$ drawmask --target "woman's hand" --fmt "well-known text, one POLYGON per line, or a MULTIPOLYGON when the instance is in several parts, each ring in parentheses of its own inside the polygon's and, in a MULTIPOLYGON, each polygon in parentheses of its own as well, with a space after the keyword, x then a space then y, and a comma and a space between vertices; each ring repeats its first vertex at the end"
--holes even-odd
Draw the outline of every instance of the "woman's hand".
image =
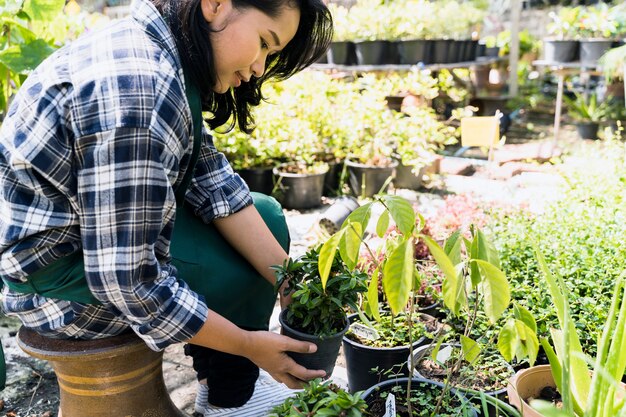
POLYGON ((309 370, 298 364, 290 357, 285 353, 289 351, 303 353, 311 353, 315 352, 317 348, 315 344, 296 340, 279 334, 267 331, 249 331, 248 343, 243 352, 245 356, 258 366, 268 372, 277 381, 285 384, 292 389, 302 388, 303 382, 308 381, 315 378, 324 377, 326 373, 322 370, 309 370))

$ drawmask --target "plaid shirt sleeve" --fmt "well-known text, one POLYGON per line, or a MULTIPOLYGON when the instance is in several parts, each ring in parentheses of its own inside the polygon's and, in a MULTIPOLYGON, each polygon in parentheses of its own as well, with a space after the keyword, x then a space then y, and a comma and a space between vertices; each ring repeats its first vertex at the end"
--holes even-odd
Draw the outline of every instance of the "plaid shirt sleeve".
POLYGON ((152 348, 161 348, 170 343, 187 340, 195 334, 205 321, 208 311, 202 299, 183 284, 167 269, 162 269, 156 257, 156 246, 164 229, 175 210, 173 191, 169 179, 169 168, 162 163, 169 151, 165 142, 152 133, 157 129, 139 128, 118 128, 78 139, 82 163, 77 172, 78 198, 86 277, 93 295, 115 308, 144 339, 152 348))
POLYGON ((195 172, 194 178, 187 193, 186 198, 196 209, 196 213, 207 223, 216 218, 225 217, 238 211, 253 203, 247 184, 235 173, 224 155, 217 150, 210 135, 204 130, 203 135, 203 144, 195 172))

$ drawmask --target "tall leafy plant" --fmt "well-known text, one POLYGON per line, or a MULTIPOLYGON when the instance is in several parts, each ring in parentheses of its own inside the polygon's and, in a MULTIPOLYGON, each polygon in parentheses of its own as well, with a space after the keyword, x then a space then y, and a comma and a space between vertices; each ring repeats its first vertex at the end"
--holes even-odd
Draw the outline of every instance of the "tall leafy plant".
POLYGON ((553 376, 563 399, 563 407, 557 410, 552 404, 539 401, 535 401, 530 404, 548 417, 576 417, 626 416, 626 405, 623 400, 626 392, 620 382, 626 370, 626 300, 624 293, 626 282, 624 272, 615 282, 610 310, 598 346, 596 358, 591 360, 584 354, 570 310, 567 288, 562 278, 557 274, 553 274, 548 267, 540 251, 536 250, 537 259, 546 280, 557 314, 561 329, 551 329, 553 347, 546 338, 542 338, 541 343, 548 356, 553 376), (591 375, 587 363, 593 364, 593 371, 591 375))
MULTIPOLYGON (((327 285, 337 251, 348 267, 353 269, 357 264, 362 244, 373 212, 378 212, 376 206, 382 206, 382 211, 376 222, 376 233, 382 237, 387 232, 391 219, 395 222, 398 232, 386 245, 386 255, 372 273, 367 294, 367 308, 376 319, 380 319, 378 301, 378 285, 380 280, 393 316, 405 311, 408 317, 409 335, 412 321, 413 301, 412 293, 419 287, 419 282, 414 253, 415 241, 421 239, 425 242, 444 274, 443 297, 445 305, 455 314, 460 314, 462 309, 468 313, 468 329, 476 317, 480 299, 487 316, 493 322, 501 318, 511 302, 507 279, 499 268, 499 261, 495 249, 477 229, 472 230, 472 239, 465 238, 459 233, 455 233, 442 248, 431 238, 421 233, 424 225, 423 218, 415 213, 410 203, 401 197, 389 195, 377 195, 375 200, 360 207, 347 218, 341 229, 329 238, 320 249, 319 270, 322 286, 327 285), (462 256, 462 247, 468 256, 462 256), (473 291, 473 295, 468 295, 468 290, 473 291)), ((528 357, 533 363, 537 355, 538 343, 534 331, 534 321, 527 311, 520 307, 515 310, 515 317, 510 318, 501 332, 498 346, 505 359, 528 357)), ((469 329, 461 337, 461 343, 466 360, 471 361, 480 351, 478 344, 469 337, 469 329)), ((406 401, 410 416, 410 402, 406 401)), ((409 346, 412 358, 412 340, 409 346)), ((411 392, 410 382, 406 392, 411 392)))
POLYGON ((5 115, 12 96, 19 88, 29 73, 57 48, 54 39, 49 30, 62 14, 65 0, 4 0, 0 5, 0 22, 2 29, 0 36, 0 112, 5 115))

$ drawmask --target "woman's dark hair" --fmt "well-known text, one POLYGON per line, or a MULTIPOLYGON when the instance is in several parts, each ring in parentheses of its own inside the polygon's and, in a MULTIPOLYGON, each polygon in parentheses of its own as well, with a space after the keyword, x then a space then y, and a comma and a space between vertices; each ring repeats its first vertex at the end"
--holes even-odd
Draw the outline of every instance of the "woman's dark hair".
POLYGON ((272 18, 277 17, 284 8, 291 7, 300 9, 300 22, 294 38, 278 53, 267 57, 265 74, 259 78, 253 77, 249 80, 223 94, 215 93, 212 89, 218 79, 215 73, 211 43, 207 41, 211 35, 211 30, 201 11, 201 0, 152 0, 159 11, 166 19, 174 35, 181 60, 186 71, 202 93, 203 110, 212 113, 213 117, 207 121, 212 129, 221 126, 231 120, 228 131, 237 124, 241 130, 248 133, 252 131, 254 122, 250 108, 259 104, 263 98, 261 92, 261 85, 268 79, 283 80, 300 71, 316 61, 327 49, 332 38, 333 29, 332 16, 322 0, 231 0, 234 9, 243 10, 247 8, 255 8, 272 18))

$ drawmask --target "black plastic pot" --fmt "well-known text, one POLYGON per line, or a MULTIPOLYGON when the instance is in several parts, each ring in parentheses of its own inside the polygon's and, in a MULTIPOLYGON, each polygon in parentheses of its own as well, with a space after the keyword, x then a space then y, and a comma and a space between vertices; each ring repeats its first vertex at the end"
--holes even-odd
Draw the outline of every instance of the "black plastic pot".
POLYGON ((579 136, 583 139, 587 139, 594 140, 598 139, 599 123, 595 122, 580 122, 576 124, 579 136))
POLYGON ((499 47, 495 46, 496 47, 486 47, 485 50, 485 56, 494 58, 499 56, 499 47))
POLYGON ((396 188, 401 188, 413 190, 417 190, 423 185, 422 177, 425 169, 423 167, 419 170, 417 175, 413 173, 413 166, 405 166, 400 161, 396 169, 396 174, 393 180, 394 186, 396 188))
POLYGON ((431 58, 432 64, 439 64, 448 62, 448 53, 449 45, 451 41, 446 39, 433 39, 432 53, 431 58))
POLYGON ((337 65, 350 65, 354 64, 355 59, 354 54, 354 44, 349 41, 337 41, 331 43, 327 54, 329 63, 337 65))
POLYGON ((372 41, 365 41, 355 42, 356 61, 358 65, 381 65, 388 64, 388 56, 390 55, 388 50, 391 46, 390 42, 383 40, 374 40, 372 41))
POLYGON ((571 62, 577 60, 579 51, 579 42, 572 40, 564 40, 544 39, 543 43, 544 49, 544 60, 550 62, 571 62))
POLYGON ((339 193, 341 175, 344 167, 343 161, 339 161, 337 162, 328 162, 329 169, 324 178, 323 195, 328 196, 335 196, 339 193))
MULTIPOLYGON (((490 396, 508 403, 507 388, 505 385, 503 388, 491 391, 483 392, 486 396, 490 396)), ((462 393, 471 401, 481 409, 481 399, 480 397, 468 392, 462 387, 457 386, 455 389, 462 393)), ((429 350, 433 348, 428 345, 424 345, 417 348, 414 352, 414 358, 418 358, 418 361, 427 355, 429 350)), ((439 383, 439 381, 432 380, 423 375, 419 371, 419 367, 416 366, 413 371, 413 377, 419 378, 439 383)), ((490 403, 487 408, 489 416, 497 416, 497 410, 490 403)), ((453 345, 444 343, 440 345, 440 350, 447 346, 452 346, 460 349, 460 345, 453 345)), ((509 363, 508 368, 509 368, 511 377, 515 374, 514 368, 509 363)), ((478 415, 482 415, 481 411, 478 415)))
POLYGON ((321 173, 311 174, 299 174, 284 172, 281 171, 281 165, 273 170, 274 174, 278 177, 276 189, 274 192, 276 198, 285 208, 292 209, 306 209, 316 207, 320 205, 324 183, 324 180, 327 170, 321 173))
MULTIPOLYGON (((375 385, 366 390, 362 395, 362 397, 368 405, 371 413, 371 405, 381 393, 390 392, 392 388, 399 385, 406 387, 409 378, 400 378, 382 382, 375 385)), ((429 386, 435 386, 439 390, 443 390, 444 385, 433 381, 417 378, 411 378, 412 387, 411 392, 418 392, 423 389, 421 385, 426 384, 429 386)), ((463 394, 450 387, 450 395, 454 395, 458 397, 460 403, 462 404, 468 401, 463 394)), ((459 414, 459 417, 476 417, 477 415, 476 411, 469 406, 463 414, 459 414)), ((382 414, 370 414, 374 417, 381 417, 385 415, 385 410, 382 410, 382 414)))
POLYGON ((250 168, 237 170, 237 172, 247 184, 251 191, 262 193, 267 195, 271 195, 274 185, 274 178, 272 168, 268 167, 269 168, 250 168))
POLYGON ((285 322, 284 317, 288 310, 283 310, 279 316, 279 322, 282 327, 282 334, 297 340, 305 341, 313 343, 317 346, 317 352, 308 354, 292 352, 287 352, 288 355, 294 359, 294 361, 308 369, 319 370, 323 370, 327 373, 325 379, 332 375, 341 345, 341 340, 349 328, 348 319, 343 319, 347 322, 345 328, 340 332, 325 338, 320 338, 319 336, 311 335, 301 332, 292 328, 285 322))
POLYGON ((612 47, 613 41, 605 39, 584 39, 580 41, 580 61, 582 65, 595 66, 599 58, 608 50, 612 47))
MULTIPOLYGON (((361 391, 381 381, 402 376, 409 376, 409 371, 407 367, 407 361, 410 351, 409 345, 390 348, 380 348, 367 346, 352 340, 345 336, 342 341, 345 358, 348 381, 348 385, 351 392, 361 391)), ((423 337, 413 343, 414 350, 423 345, 430 342, 429 338, 423 337)), ((354 314, 348 317, 351 324, 359 316, 354 314)))
POLYGON ((333 204, 321 215, 319 222, 320 227, 324 229, 328 233, 332 235, 339 230, 347 217, 360 206, 358 200, 351 196, 342 196, 337 198, 333 204))
POLYGON ((407 40, 399 42, 398 45, 400 56, 400 64, 406 64, 413 65, 418 63, 429 64, 431 60, 432 41, 419 39, 417 40, 407 40))
POLYGON ((397 162, 393 161, 390 167, 380 167, 361 164, 350 160, 346 160, 346 164, 348 169, 349 183, 352 192, 357 196, 371 197, 379 192, 384 191, 382 189, 389 177, 393 177, 397 162))

